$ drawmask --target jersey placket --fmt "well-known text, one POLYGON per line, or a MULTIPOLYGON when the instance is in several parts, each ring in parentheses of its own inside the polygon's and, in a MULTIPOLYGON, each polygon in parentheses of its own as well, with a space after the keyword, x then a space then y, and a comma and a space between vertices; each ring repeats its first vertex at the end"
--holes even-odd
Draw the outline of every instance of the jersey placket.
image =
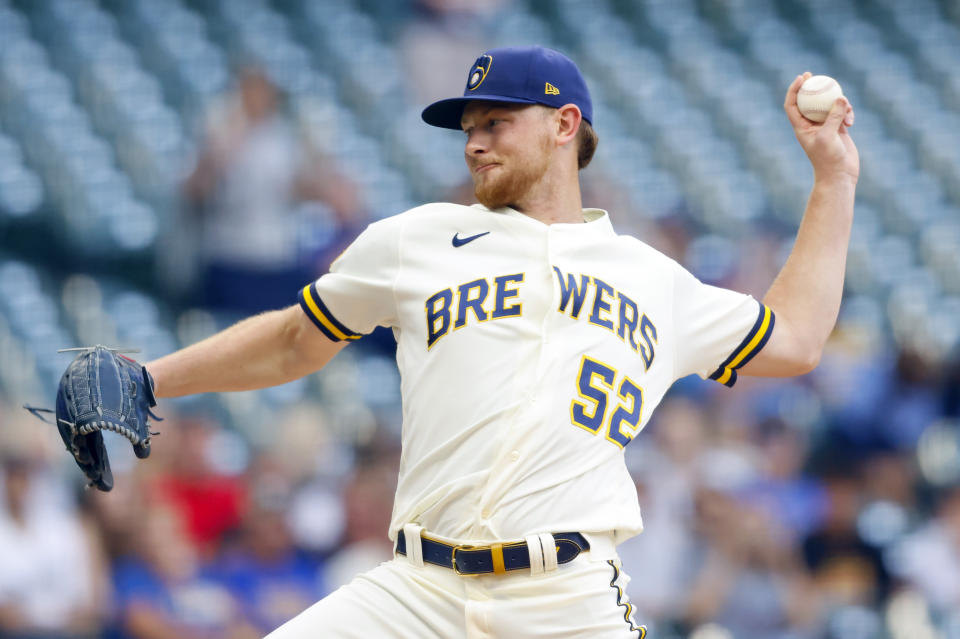
POLYGON ((536 337, 526 338, 536 340, 534 355, 517 378, 518 383, 523 385, 522 404, 502 430, 502 444, 497 454, 497 463, 491 469, 478 501, 477 516, 478 532, 481 537, 501 538, 503 526, 497 521, 498 508, 502 498, 514 489, 525 459, 530 453, 528 441, 535 438, 535 432, 543 418, 541 395, 545 392, 542 382, 545 363, 544 348, 546 341, 546 329, 554 299, 550 261, 551 227, 532 220, 513 218, 512 223, 519 225, 529 242, 537 244, 538 248, 535 255, 530 256, 530 265, 525 272, 524 313, 521 321, 533 323, 538 329, 536 337))

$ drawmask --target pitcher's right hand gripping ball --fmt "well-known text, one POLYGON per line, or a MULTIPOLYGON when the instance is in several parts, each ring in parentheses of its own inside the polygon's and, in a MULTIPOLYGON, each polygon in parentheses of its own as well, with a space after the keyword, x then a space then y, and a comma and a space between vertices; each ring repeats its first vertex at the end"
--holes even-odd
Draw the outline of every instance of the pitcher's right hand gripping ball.
MULTIPOLYGON (((162 421, 149 410, 156 405, 153 379, 143 366, 113 349, 99 345, 80 349, 65 349, 81 351, 61 376, 56 401, 56 424, 67 449, 90 481, 90 485, 102 491, 110 491, 113 486, 113 478, 101 431, 107 430, 121 434, 131 442, 135 455, 142 460, 150 455, 150 437, 157 434, 149 431, 149 418, 162 421)), ((26 407, 37 416, 40 409, 26 407)))

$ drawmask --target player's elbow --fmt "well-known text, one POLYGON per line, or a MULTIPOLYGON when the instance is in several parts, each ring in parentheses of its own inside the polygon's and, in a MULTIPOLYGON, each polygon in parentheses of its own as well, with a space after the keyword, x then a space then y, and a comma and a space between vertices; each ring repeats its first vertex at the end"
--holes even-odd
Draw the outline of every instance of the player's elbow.
POLYGON ((786 313, 779 313, 775 330, 770 343, 766 346, 771 347, 772 361, 776 362, 776 376, 798 376, 807 374, 816 369, 820 362, 826 343, 825 336, 818 331, 810 330, 809 326, 801 322, 792 322, 786 313))
MULTIPOLYGON (((777 345, 777 349, 773 354, 778 363, 778 370, 777 376, 791 377, 804 375, 813 371, 819 365, 823 350, 823 345, 809 335, 799 332, 792 332, 787 339, 781 339, 777 345)), ((780 337, 787 337, 785 334, 780 337)))
POLYGON ((811 372, 818 366, 820 359, 820 353, 815 350, 809 350, 796 349, 788 352, 783 350, 775 356, 764 362, 750 363, 742 369, 742 374, 753 375, 768 377, 792 377, 801 376, 811 372))
POLYGON ((824 340, 818 339, 817 336, 808 334, 799 334, 794 341, 791 351, 791 363, 795 370, 794 375, 803 375, 811 372, 816 369, 821 360, 825 345, 824 340))
POLYGON ((794 363, 797 372, 794 375, 803 375, 811 372, 816 369, 820 362, 822 355, 822 348, 816 347, 810 347, 799 354, 794 363))
POLYGON ((811 372, 819 365, 822 353, 822 348, 814 345, 809 345, 799 341, 781 339, 774 344, 770 344, 758 357, 745 365, 741 371, 743 374, 767 377, 792 377, 804 375, 811 372))

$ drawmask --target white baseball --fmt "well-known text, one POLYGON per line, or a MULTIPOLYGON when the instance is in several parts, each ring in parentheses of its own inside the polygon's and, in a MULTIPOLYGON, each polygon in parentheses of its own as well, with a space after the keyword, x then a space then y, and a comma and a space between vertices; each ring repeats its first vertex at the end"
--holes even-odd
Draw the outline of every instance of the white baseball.
POLYGON ((823 122, 826 118, 837 98, 844 96, 838 81, 828 76, 822 75, 814 75, 803 82, 797 95, 797 102, 798 108, 802 115, 809 120, 816 122, 823 122))

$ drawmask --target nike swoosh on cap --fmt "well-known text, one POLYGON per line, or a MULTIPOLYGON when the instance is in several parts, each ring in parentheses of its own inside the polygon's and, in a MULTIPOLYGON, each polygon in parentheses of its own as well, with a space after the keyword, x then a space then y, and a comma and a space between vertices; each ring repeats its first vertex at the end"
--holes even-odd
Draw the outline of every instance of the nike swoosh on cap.
POLYGON ((464 245, 472 241, 490 233, 490 231, 486 231, 475 235, 463 238, 458 237, 459 233, 455 233, 452 239, 452 245, 455 247, 459 247, 464 245))

